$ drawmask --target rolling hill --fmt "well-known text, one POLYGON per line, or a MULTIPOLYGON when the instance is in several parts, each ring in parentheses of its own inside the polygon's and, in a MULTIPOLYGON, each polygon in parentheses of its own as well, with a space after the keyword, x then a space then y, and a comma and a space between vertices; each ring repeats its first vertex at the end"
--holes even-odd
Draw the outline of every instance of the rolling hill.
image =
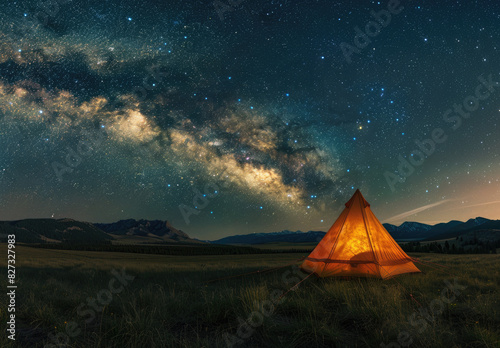
POLYGON ((5 235, 12 234, 16 234, 16 242, 27 243, 64 242, 92 243, 112 240, 114 238, 92 224, 92 223, 76 221, 71 219, 26 219, 15 221, 6 221, 0 222, 0 234, 5 235))
POLYGON ((112 223, 93 223, 77 221, 72 219, 27 219, 15 221, 6 221, 0 222, 0 236, 5 237, 9 234, 16 234, 16 242, 25 243, 104 243, 112 242, 116 244, 154 244, 177 243, 193 243, 202 244, 203 242, 190 238, 186 233, 173 227, 168 221, 154 220, 123 220, 112 223))
POLYGON ((176 243, 180 242, 185 243, 204 243, 191 238, 184 232, 173 227, 168 221, 156 220, 142 220, 127 219, 112 223, 97 223, 93 225, 110 235, 119 243, 161 243, 163 242, 176 243))

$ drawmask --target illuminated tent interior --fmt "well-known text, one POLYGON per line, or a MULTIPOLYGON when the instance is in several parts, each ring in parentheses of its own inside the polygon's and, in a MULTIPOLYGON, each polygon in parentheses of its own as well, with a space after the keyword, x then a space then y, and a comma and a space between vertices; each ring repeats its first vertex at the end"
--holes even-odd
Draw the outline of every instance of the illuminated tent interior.
POLYGON ((404 273, 416 273, 421 271, 414 264, 411 259, 400 247, 372 212, 369 204, 364 198, 358 189, 347 203, 346 207, 327 233, 303 263, 301 267, 305 272, 314 273, 320 277, 349 277, 353 276, 362 277, 372 277, 386 279, 404 273))

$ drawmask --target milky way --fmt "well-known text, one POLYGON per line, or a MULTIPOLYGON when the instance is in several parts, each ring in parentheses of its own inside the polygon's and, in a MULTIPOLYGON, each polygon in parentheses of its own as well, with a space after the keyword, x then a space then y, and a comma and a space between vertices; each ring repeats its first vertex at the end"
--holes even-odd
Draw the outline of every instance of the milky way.
POLYGON ((196 238, 213 239, 229 234, 285 230, 326 230, 355 189, 359 187, 380 219, 394 223, 410 220, 430 223, 481 216, 499 219, 500 168, 497 125, 500 109, 500 71, 498 67, 500 3, 489 1, 418 2, 370 1, 361 3, 324 1, 202 1, 194 2, 85 1, 9 2, 0 11, 0 146, 5 149, 0 158, 0 220, 41 217, 70 218, 94 222, 106 222, 129 218, 166 219, 196 238))

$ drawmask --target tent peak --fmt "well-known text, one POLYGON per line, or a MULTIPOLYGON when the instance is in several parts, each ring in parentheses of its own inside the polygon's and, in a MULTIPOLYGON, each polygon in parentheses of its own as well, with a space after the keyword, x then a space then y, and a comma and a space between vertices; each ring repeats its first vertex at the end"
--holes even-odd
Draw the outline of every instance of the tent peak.
POLYGON ((349 208, 356 199, 360 199, 364 206, 365 207, 369 207, 370 205, 365 199, 361 193, 359 189, 357 189, 349 201, 345 203, 345 206, 349 208))

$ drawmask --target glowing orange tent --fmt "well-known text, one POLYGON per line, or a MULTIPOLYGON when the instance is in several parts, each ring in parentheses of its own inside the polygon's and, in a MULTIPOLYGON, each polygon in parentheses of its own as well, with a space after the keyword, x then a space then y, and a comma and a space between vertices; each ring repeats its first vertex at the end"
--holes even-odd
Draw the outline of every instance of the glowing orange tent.
POLYGON ((371 211, 370 205, 364 198, 358 189, 346 204, 346 208, 316 247, 303 263, 301 267, 304 271, 317 274, 319 277, 344 276, 372 277, 386 279, 404 273, 416 273, 421 271, 414 264, 409 256, 404 252, 371 211))

